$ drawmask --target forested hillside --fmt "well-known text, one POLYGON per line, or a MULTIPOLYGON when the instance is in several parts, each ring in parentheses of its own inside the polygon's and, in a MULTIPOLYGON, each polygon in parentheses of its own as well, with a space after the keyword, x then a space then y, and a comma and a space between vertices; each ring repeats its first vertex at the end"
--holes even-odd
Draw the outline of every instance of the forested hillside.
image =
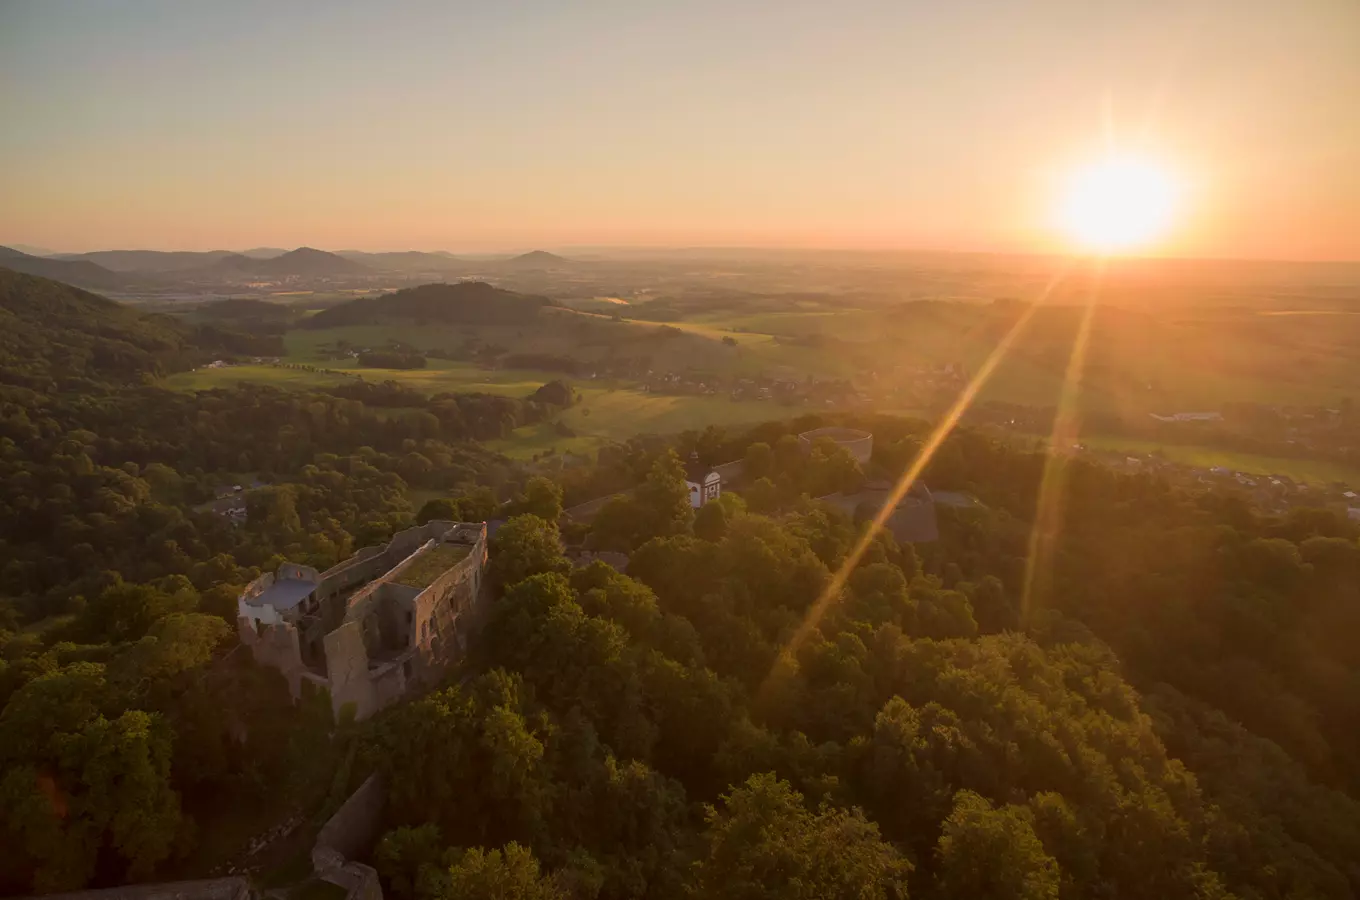
POLYGON ((63 373, 74 375, 95 374, 122 379, 176 364, 186 351, 186 330, 170 317, 144 315, 112 301, 65 284, 0 268, 0 350, 7 373, 54 375, 63 373))
POLYGON ((44 389, 65 379, 126 383, 187 368, 219 354, 258 354, 282 351, 277 335, 256 335, 239 330, 228 323, 191 326, 171 316, 145 313, 63 283, 0 268, 0 382, 44 389))
POLYGON ((571 391, 540 391, 531 399, 466 395, 433 397, 360 382, 330 395, 248 387, 186 395, 144 383, 145 376, 204 357, 204 330, 131 310, 99 297, 42 279, 0 271, 0 710, 0 893, 22 893, 205 872, 222 861, 222 818, 253 807, 310 813, 325 798, 335 754, 328 704, 294 709, 282 678, 234 652, 236 595, 248 580, 288 558, 324 568, 414 522, 410 489, 464 494, 467 518, 489 518, 522 478, 510 464, 472 443, 539 420, 571 391), (242 482, 246 523, 234 524, 208 504, 242 482))
POLYGON ((523 397, 440 394, 356 380, 322 393, 247 386, 185 395, 147 384, 143 376, 205 352, 203 332, 40 279, 4 274, 0 365, 0 892, 17 894, 208 874, 257 833, 295 816, 305 837, 371 772, 381 772, 389 795, 382 836, 369 858, 393 899, 686 897, 1163 898, 1348 898, 1360 894, 1360 655, 1360 526, 1327 509, 1268 516, 1229 494, 1186 492, 1148 474, 1122 474, 960 429, 941 445, 922 476, 933 489, 971 493, 977 506, 939 509, 939 541, 903 546, 883 532, 835 586, 868 523, 808 498, 907 469, 930 425, 891 416, 829 416, 628 441, 552 481, 517 468, 478 443, 557 415, 575 400, 571 386, 554 381, 523 397), (324 568, 418 520, 507 518, 492 540, 490 613, 465 665, 440 688, 360 723, 333 721, 324 697, 293 707, 282 678, 234 649, 235 599, 242 585, 286 559, 324 568), (744 459, 746 480, 694 513, 676 451, 713 463, 744 459), (875 452, 866 467, 826 442, 805 453, 795 434, 831 421, 873 431, 875 452), (1044 477, 1063 516, 1035 572, 1031 535, 1044 477), (563 543, 627 553, 626 574, 598 561, 574 569, 563 543), (563 504, 621 491, 590 525, 560 519, 563 504), (248 515, 241 525, 217 514, 210 501, 239 483, 248 515))
MULTIPOLYGON (((481 675, 384 715, 364 744, 366 757, 390 785, 389 826, 374 859, 397 898, 481 896, 596 897, 1352 897, 1360 886, 1360 806, 1346 789, 1355 785, 1354 653, 1324 632, 1354 629, 1360 553, 1355 527, 1324 512, 1280 521, 1174 491, 1152 479, 1076 465, 1068 501, 1074 527, 1059 549, 1054 585, 1025 610, 1018 603, 1028 531, 1016 516, 1031 507, 1043 458, 964 433, 946 444, 931 477, 981 494, 990 508, 944 514, 942 541, 915 549, 881 533, 828 606, 817 604, 863 525, 779 489, 817 475, 800 456, 757 448, 780 511, 759 516, 733 493, 691 515, 677 459, 660 458, 623 515, 606 526, 636 545, 625 576, 599 562, 575 571, 559 553, 556 526, 532 515, 511 520, 495 537, 492 574, 506 588, 485 633, 481 675)), ((908 452, 917 437, 901 427, 887 454, 908 452)))
POLYGON ((496 288, 483 282, 461 282, 453 284, 429 284, 371 298, 361 298, 323 310, 306 320, 307 327, 320 329, 348 325, 359 325, 398 321, 438 324, 512 325, 525 323, 534 319, 544 307, 559 305, 548 298, 521 294, 496 288))
POLYGON ((40 277, 57 279, 93 289, 110 289, 125 286, 131 280, 129 276, 112 271, 88 260, 57 259, 33 256, 7 247, 0 247, 0 265, 13 271, 40 277))

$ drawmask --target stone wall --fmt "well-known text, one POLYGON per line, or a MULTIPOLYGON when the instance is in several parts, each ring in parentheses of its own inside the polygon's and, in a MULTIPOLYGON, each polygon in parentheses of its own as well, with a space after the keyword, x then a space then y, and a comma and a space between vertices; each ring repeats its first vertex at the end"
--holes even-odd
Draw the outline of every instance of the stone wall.
POLYGON ((242 644, 248 647, 257 663, 278 669, 288 682, 291 695, 295 701, 300 698, 301 677, 306 670, 301 656, 298 631, 294 626, 285 622, 274 624, 261 624, 247 617, 238 617, 238 637, 242 644))
POLYGON ((745 465, 744 459, 740 459, 714 466, 713 469, 720 475, 724 489, 729 483, 737 481, 744 475, 745 465))
POLYGON ((368 669, 368 654, 364 644, 362 622, 347 622, 326 635, 324 639, 329 687, 333 711, 338 720, 346 704, 352 704, 356 722, 365 718, 378 709, 368 669))
POLYGON ((317 876, 346 890, 348 900, 382 900, 381 888, 376 872, 369 866, 352 861, 352 857, 368 854, 378 836, 385 800, 385 790, 377 773, 365 780, 325 824, 319 833, 312 851, 312 865, 317 876))
POLYGON ((465 648, 465 638, 477 613, 476 608, 482 585, 482 575, 487 557, 486 541, 479 537, 468 556, 437 578, 412 600, 412 647, 416 664, 416 677, 426 684, 436 683, 448 666, 460 658, 465 648))
POLYGON ((458 523, 441 520, 433 520, 428 523, 398 532, 386 545, 362 548, 349 558, 320 574, 321 583, 316 594, 324 601, 355 586, 366 584, 390 572, 400 563, 431 539, 440 538, 458 527, 458 523))
POLYGON ((873 438, 872 433, 850 428, 832 426, 812 430, 798 435, 799 442, 805 453, 809 453, 816 441, 823 437, 831 439, 839 446, 847 450, 854 459, 862 465, 867 464, 872 457, 873 438))
MULTIPOLYGON (((321 616, 304 619, 308 659, 319 662, 313 642, 324 648, 326 678, 336 719, 350 706, 356 721, 366 718, 404 694, 413 681, 433 685, 465 648, 465 625, 459 620, 475 605, 487 556, 486 524, 458 523, 437 520, 399 533, 383 548, 368 548, 319 575, 317 594, 323 603, 321 616), (421 553, 445 541, 469 545, 469 554, 421 591, 395 581, 421 553), (359 587, 341 601, 337 598, 354 586, 359 587)), ((304 676, 308 675, 297 628, 286 624, 257 628, 247 619, 238 621, 242 642, 250 646, 257 661, 283 671, 295 698, 299 697, 304 676)))
POLYGON ((369 776, 327 821, 318 834, 312 852, 313 867, 318 875, 324 876, 328 870, 342 865, 351 858, 367 854, 378 837, 386 796, 381 777, 376 773, 369 776))
POLYGON ((568 519, 580 522, 589 522, 612 500, 616 498, 625 498, 631 495, 631 491, 602 496, 564 510, 563 516, 568 519))
MULTIPOLYGON (((884 525, 900 543, 926 543, 936 541, 939 536, 935 505, 929 490, 922 482, 915 482, 886 519, 884 525)), ((874 485, 866 485, 861 491, 851 494, 838 493, 816 498, 840 509, 848 515, 854 516, 863 504, 877 514, 890 499, 894 488, 890 483, 885 482, 874 485)))
POLYGON ((240 877, 121 886, 106 889, 44 895, 40 900, 251 900, 254 895, 247 880, 240 877))

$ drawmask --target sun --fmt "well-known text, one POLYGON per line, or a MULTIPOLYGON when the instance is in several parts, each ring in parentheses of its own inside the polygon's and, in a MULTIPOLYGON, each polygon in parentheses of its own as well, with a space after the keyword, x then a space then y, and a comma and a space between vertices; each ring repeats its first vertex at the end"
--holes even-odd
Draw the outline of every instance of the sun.
POLYGON ((1109 254, 1132 251, 1147 246, 1163 236, 1173 223, 1178 199, 1177 186, 1166 170, 1149 161, 1133 157, 1110 157, 1075 171, 1066 186, 1059 210, 1059 224, 1070 240, 1088 250, 1109 254))

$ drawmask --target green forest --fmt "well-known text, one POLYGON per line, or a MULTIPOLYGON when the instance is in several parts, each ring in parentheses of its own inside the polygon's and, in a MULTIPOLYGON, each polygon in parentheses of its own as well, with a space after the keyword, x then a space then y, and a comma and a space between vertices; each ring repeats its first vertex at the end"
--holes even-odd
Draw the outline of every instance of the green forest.
POLYGON ((1360 890, 1360 524, 1321 508, 1268 516, 1234 495, 1190 492, 1150 475, 1055 459, 967 428, 951 434, 922 473, 931 489, 969 492, 976 507, 938 507, 939 541, 902 546, 880 531, 841 584, 836 578, 870 523, 809 498, 908 469, 920 454, 930 423, 888 416, 825 416, 627 441, 550 480, 481 446, 573 404, 572 386, 552 381, 525 397, 419 393, 401 385, 356 382, 324 391, 245 386, 186 394, 157 386, 158 378, 212 360, 228 342, 264 339, 142 314, 52 281, 0 272, 0 893, 19 894, 203 876, 235 857, 240 811, 300 811, 313 829, 374 771, 387 785, 384 831, 369 859, 394 900, 533 898, 1349 898, 1360 890), (504 519, 491 543, 492 606, 468 659, 439 689, 392 706, 365 722, 335 721, 322 697, 292 705, 284 678, 236 649, 236 595, 248 580, 287 559, 324 568, 412 523, 434 518, 504 519), (743 458, 747 479, 695 513, 680 464, 692 452, 709 465, 743 458), (831 422, 872 430, 875 456, 867 467, 827 444, 803 453, 795 434, 831 422), (1046 474, 1062 515, 1038 578, 1029 571, 1032 528, 1046 474), (626 575, 600 561, 574 568, 563 543, 628 553, 626 575), (240 483, 249 515, 234 526, 207 505, 240 483), (562 517, 563 506, 622 491, 588 526, 562 517))

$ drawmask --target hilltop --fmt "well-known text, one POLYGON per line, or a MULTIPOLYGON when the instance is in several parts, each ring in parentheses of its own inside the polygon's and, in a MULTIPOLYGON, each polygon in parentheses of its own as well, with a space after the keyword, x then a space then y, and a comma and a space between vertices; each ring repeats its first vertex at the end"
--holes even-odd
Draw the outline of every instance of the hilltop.
POLYGON ((278 256, 269 258, 255 258, 242 254, 232 254, 218 260, 209 270, 219 273, 231 273, 264 277, 317 277, 366 274, 373 271, 366 266, 336 254, 307 247, 301 247, 278 256))
POLYGON ((59 254, 52 259, 67 261, 86 261, 115 272, 177 272, 205 267, 235 254, 225 250, 201 251, 110 250, 103 250, 83 253, 59 254))
POLYGON ((251 298, 230 298, 203 304, 192 312, 200 318, 223 321, 246 319, 268 319, 287 320, 295 317, 294 311, 282 304, 251 298))
POLYGON ((573 265, 573 261, 547 251, 535 250, 511 258, 505 261, 504 265, 508 267, 526 269, 546 269, 567 267, 573 265))
POLYGON ((402 251, 386 252, 369 252, 354 250, 343 250, 336 253, 341 257, 376 270, 406 272, 434 272, 455 270, 464 265, 456 256, 442 252, 402 251))
POLYGON ((8 247, 0 247, 0 265, 16 272, 52 279, 85 287, 106 289, 119 287, 126 282, 126 278, 89 260, 68 260, 33 256, 8 247))
POLYGON ((376 297, 358 299, 323 310, 306 321, 306 327, 316 329, 350 325, 379 324, 396 321, 414 321, 433 324, 488 325, 522 324, 534 320, 542 309, 561 305, 546 297, 521 294, 497 288, 483 282, 463 282, 451 284, 429 284, 376 297))
POLYGON ((113 377, 128 377, 172 367, 187 349, 191 331, 170 316, 143 314, 101 296, 53 280, 0 268, 0 367, 17 374, 86 374, 90 371, 113 377))

